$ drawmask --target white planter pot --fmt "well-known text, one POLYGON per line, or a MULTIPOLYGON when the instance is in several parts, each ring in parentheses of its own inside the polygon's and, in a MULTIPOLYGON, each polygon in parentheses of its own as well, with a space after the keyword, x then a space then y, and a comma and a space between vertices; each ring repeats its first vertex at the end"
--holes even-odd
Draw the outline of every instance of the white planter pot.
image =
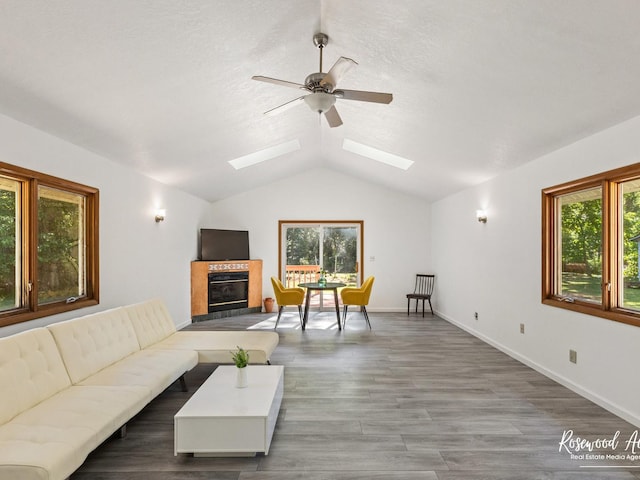
POLYGON ((236 384, 236 388, 244 388, 248 386, 247 373, 247 368, 237 368, 236 384))

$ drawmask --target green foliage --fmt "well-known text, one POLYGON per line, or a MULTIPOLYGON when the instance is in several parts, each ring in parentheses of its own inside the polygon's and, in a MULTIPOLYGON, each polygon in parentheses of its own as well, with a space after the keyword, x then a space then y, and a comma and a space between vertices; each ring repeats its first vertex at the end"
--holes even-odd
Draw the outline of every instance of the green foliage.
POLYGON ((286 240, 287 260, 287 264, 292 265, 319 265, 319 237, 320 233, 318 228, 306 227, 287 228, 286 240))
POLYGON ((638 253, 639 243, 636 239, 635 241, 630 240, 640 234, 640 192, 624 193, 623 200, 623 264, 624 268, 623 275, 625 279, 638 279, 638 253))
POLYGON ((6 308, 14 305, 15 284, 16 252, 16 194, 12 191, 0 189, 0 308, 6 308))
POLYGON ((562 264, 572 263, 585 265, 588 274, 600 274, 602 257, 602 200, 597 199, 571 203, 562 206, 562 264))
POLYGON ((78 294, 79 244, 79 234, 81 217, 79 204, 40 197, 38 208, 38 254, 39 302, 61 300, 78 294))
MULTIPOLYGON (((85 254, 80 249, 83 214, 82 208, 78 203, 41 197, 38 200, 38 219, 37 254, 39 303, 45 303, 78 295, 79 259, 85 254)), ((0 189, 0 309, 13 307, 15 303, 16 258, 20 263, 21 247, 17 231, 21 220, 18 208, 19 199, 14 191, 7 189, 0 189)))
MULTIPOLYGON (((562 206, 562 255, 563 271, 567 272, 571 270, 567 265, 583 265, 587 274, 597 276, 602 275, 602 203, 600 199, 594 199, 570 203, 562 206)), ((627 280, 638 281, 639 241, 632 239, 640 235, 640 191, 625 191, 622 197, 622 251, 623 277, 627 280)))
POLYGON ((243 368, 247 366, 249 361, 249 355, 247 351, 242 348, 238 346, 236 352, 230 352, 232 355, 232 359, 235 364, 237 368, 243 368))
POLYGON ((349 227, 322 227, 322 259, 320 259, 320 242, 321 232, 319 227, 295 227, 287 229, 286 247, 287 251, 287 265, 322 265, 323 269, 334 273, 351 273, 356 271, 357 247, 356 229, 349 227))
POLYGON ((355 271, 357 241, 356 236, 356 229, 349 227, 334 227, 325 229, 323 248, 323 264, 324 268, 335 273, 349 273, 355 271))

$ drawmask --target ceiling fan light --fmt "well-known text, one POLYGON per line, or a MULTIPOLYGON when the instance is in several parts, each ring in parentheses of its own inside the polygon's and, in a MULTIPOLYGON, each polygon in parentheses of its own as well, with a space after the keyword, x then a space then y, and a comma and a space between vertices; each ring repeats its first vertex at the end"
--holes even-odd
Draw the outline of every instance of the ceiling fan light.
POLYGON ((322 92, 318 92, 307 95, 303 98, 306 103, 314 112, 323 113, 330 109, 334 105, 336 100, 334 96, 330 94, 322 92))

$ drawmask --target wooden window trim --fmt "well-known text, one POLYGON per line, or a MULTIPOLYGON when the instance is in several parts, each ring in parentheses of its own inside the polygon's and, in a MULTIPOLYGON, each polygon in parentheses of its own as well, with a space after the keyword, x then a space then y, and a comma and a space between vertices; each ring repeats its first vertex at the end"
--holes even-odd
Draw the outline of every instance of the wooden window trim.
POLYGON ((360 248, 359 252, 361 263, 356 265, 361 284, 364 279, 364 266, 362 265, 364 262, 364 220, 278 220, 278 278, 283 279, 282 264, 282 229, 283 225, 288 224, 313 225, 316 224, 325 225, 338 224, 358 224, 360 231, 360 239, 359 237, 360 248))
POLYGON ((12 178, 22 182, 21 208, 24 213, 22 225, 22 249, 25 253, 22 258, 22 285, 26 286, 31 281, 33 288, 25 305, 21 308, 0 313, 0 327, 11 325, 79 309, 99 304, 99 189, 9 164, 0 161, 0 175, 12 178), (86 245, 86 296, 72 303, 58 302, 41 305, 37 304, 37 296, 38 282, 36 278, 37 266, 37 250, 31 247, 37 243, 37 194, 39 185, 50 187, 85 195, 86 199, 85 225, 86 245))
POLYGON ((616 306, 619 286, 619 272, 622 267, 619 263, 619 244, 618 239, 623 229, 618 204, 620 183, 640 177, 640 163, 638 163, 543 189, 542 193, 542 303, 548 305, 640 327, 640 312, 633 311, 616 306), (602 274, 602 305, 597 305, 575 299, 572 304, 554 295, 555 247, 557 241, 555 229, 556 219, 555 200, 557 196, 594 187, 602 187, 602 201, 603 205, 602 218, 602 249, 603 253, 602 274))

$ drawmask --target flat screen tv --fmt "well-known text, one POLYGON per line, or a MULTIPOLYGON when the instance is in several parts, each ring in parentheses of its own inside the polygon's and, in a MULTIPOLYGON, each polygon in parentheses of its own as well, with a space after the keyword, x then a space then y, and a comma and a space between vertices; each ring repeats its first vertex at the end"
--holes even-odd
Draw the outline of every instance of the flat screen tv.
POLYGON ((200 260, 209 261, 242 260, 249 260, 249 240, 248 231, 213 229, 200 229, 200 260))

